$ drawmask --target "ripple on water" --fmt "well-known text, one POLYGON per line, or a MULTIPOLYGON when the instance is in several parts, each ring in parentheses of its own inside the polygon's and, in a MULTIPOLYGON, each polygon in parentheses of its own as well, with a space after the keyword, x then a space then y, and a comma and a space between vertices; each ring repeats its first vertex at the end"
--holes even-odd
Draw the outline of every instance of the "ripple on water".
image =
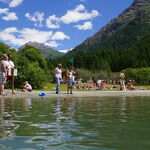
POLYGON ((58 104, 58 99, 52 101, 47 99, 44 104, 39 100, 32 101, 30 109, 26 112, 26 106, 25 101, 20 100, 7 103, 7 100, 2 103, 0 102, 0 138, 0 150, 60 150, 71 150, 69 149, 78 150, 101 150, 126 149, 130 149, 131 147, 138 148, 142 148, 144 150, 150 145, 149 141, 150 137, 150 130, 149 132, 150 120, 149 118, 150 114, 150 103, 147 102, 150 101, 150 97, 145 100, 145 98, 119 98, 101 98, 103 97, 95 99, 86 99, 64 101, 60 99, 58 104))

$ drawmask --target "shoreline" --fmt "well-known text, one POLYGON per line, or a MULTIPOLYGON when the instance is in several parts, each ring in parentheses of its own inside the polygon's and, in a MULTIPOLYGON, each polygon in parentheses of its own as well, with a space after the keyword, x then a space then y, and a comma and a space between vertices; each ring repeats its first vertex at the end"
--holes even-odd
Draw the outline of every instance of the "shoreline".
MULTIPOLYGON (((45 95, 44 97, 47 98, 55 98, 60 97, 65 98, 69 97, 67 98, 80 98, 97 97, 115 97, 124 96, 129 97, 133 96, 137 97, 138 95, 138 97, 145 96, 150 96, 150 90, 138 90, 134 91, 74 91, 73 94, 67 94, 66 91, 63 91, 59 94, 55 94, 55 91, 44 91, 45 95)), ((20 98, 40 98, 41 96, 37 95, 42 92, 40 91, 24 92, 20 91, 16 91, 15 90, 16 94, 12 94, 11 91, 12 90, 4 90, 8 93, 7 94, 6 96, 0 95, 0 99, 3 98, 17 98, 15 99, 20 98)))

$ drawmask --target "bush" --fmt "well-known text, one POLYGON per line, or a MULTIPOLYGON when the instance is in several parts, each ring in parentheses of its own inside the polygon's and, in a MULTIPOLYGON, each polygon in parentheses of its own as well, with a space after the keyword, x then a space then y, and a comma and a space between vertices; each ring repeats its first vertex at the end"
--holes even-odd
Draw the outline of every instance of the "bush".
POLYGON ((150 83, 150 67, 146 67, 148 68, 129 68, 121 71, 124 72, 126 76, 126 80, 135 80, 137 84, 149 85, 150 83))

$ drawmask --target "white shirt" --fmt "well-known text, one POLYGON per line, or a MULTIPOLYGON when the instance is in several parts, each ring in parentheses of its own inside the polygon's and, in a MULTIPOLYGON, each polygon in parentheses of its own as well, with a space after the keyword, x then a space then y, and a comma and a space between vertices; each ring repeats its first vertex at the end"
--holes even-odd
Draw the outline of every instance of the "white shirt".
POLYGON ((54 71, 54 76, 57 78, 62 78, 62 70, 58 68, 57 67, 54 71))
POLYGON ((12 68, 14 68, 14 63, 10 60, 6 61, 7 63, 8 70, 12 68))
POLYGON ((75 72, 71 71, 67 71, 67 76, 71 79, 72 79, 73 82, 75 77, 74 78, 73 73, 75 72))
POLYGON ((67 76, 70 78, 72 78, 73 74, 73 71, 67 71, 67 76))
POLYGON ((14 63, 10 60, 8 60, 6 61, 7 65, 8 75, 11 75, 11 69, 14 68, 14 63))
POLYGON ((26 84, 24 87, 27 89, 31 89, 32 91, 32 86, 30 84, 26 84))

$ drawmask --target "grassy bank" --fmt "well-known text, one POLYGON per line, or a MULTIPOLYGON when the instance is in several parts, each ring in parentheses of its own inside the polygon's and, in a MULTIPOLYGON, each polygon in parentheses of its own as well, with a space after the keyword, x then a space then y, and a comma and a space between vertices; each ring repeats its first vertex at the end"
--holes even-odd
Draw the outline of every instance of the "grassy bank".
MULTIPOLYGON (((45 91, 55 91, 56 85, 57 84, 51 83, 47 83, 45 84, 43 89, 37 89, 39 90, 42 91, 40 90, 45 91)), ((150 90, 150 85, 146 85, 142 86, 143 85, 137 85, 139 86, 135 86, 135 90, 142 90, 140 89, 150 90)), ((108 89, 104 89, 101 91, 119 91, 119 85, 117 85, 118 87, 118 89, 113 89, 113 86, 109 84, 107 85, 108 89)), ((62 84, 60 85, 61 91, 66 91, 67 87, 67 85, 66 84, 62 84)), ((73 89, 75 91, 86 91, 83 89, 75 89, 77 88, 73 89)), ((97 91, 95 89, 91 89, 89 90, 85 90, 88 91, 97 91)), ((89 84, 91 83, 87 84, 89 86, 93 86, 93 84, 89 84)), ((80 86, 84 86, 84 84, 80 84, 80 86)))

